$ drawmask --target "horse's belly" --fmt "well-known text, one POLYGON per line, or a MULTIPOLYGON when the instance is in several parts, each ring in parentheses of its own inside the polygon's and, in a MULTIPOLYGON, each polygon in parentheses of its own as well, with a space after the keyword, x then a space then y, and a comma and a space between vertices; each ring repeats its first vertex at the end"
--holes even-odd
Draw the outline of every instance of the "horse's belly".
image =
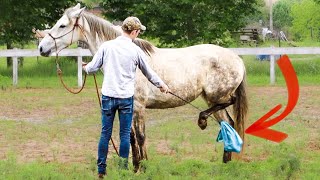
POLYGON ((174 100, 175 96, 174 98, 171 94, 172 97, 170 98, 154 99, 152 98, 147 100, 146 108, 151 109, 160 109, 173 108, 181 106, 187 104, 184 101, 180 100, 174 100))
POLYGON ((176 91, 172 90, 173 95, 169 93, 165 94, 160 92, 160 90, 151 91, 154 93, 150 93, 148 96, 148 99, 146 104, 146 108, 153 109, 158 109, 173 108, 181 106, 187 104, 187 102, 190 102, 196 99, 201 94, 201 90, 193 90, 189 89, 189 91, 181 91, 183 90, 176 91))

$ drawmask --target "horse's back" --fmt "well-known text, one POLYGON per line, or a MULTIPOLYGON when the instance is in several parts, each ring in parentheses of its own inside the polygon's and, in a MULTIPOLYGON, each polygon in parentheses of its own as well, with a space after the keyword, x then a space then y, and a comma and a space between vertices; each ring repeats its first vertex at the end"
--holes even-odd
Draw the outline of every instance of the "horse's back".
POLYGON ((211 44, 199 44, 201 45, 187 46, 189 47, 179 48, 159 48, 155 51, 157 51, 156 56, 161 56, 159 57, 165 56, 171 58, 169 59, 174 59, 180 56, 197 57, 211 57, 208 59, 217 58, 222 59, 225 61, 223 62, 230 61, 237 61, 242 62, 241 58, 231 50, 223 47, 211 44))
MULTIPOLYGON (((204 44, 181 48, 156 48, 154 53, 150 61, 150 65, 171 89, 175 93, 188 101, 192 101, 205 92, 208 94, 214 94, 222 89, 226 91, 231 91, 236 90, 234 86, 238 86, 241 82, 243 77, 244 69, 243 63, 240 57, 230 50, 219 46, 208 44, 204 44)), ((170 95, 164 95, 149 83, 147 88, 149 89, 148 94, 148 99, 147 108, 163 108, 174 107, 185 104, 185 103, 178 99, 174 98, 170 95)))
POLYGON ((196 45, 183 48, 163 48, 157 49, 155 54, 153 56, 151 64, 155 64, 155 68, 159 67, 160 68, 167 65, 172 66, 176 66, 175 71, 182 68, 186 67, 190 67, 194 69, 196 68, 200 71, 216 69, 218 67, 223 68, 227 68, 231 71, 236 71, 240 74, 244 74, 245 68, 242 59, 235 53, 231 50, 223 47, 211 44, 202 44, 200 45, 196 45))

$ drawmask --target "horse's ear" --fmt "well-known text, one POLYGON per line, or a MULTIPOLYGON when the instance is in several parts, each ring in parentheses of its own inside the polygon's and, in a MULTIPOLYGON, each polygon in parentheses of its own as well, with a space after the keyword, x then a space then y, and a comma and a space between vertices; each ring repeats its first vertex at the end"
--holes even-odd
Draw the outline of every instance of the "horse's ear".
POLYGON ((80 3, 77 4, 77 5, 72 8, 75 10, 76 10, 80 9, 81 5, 80 7, 80 3))
POLYGON ((76 17, 76 18, 80 16, 81 12, 86 8, 84 7, 82 8, 77 10, 71 13, 71 17, 76 17))

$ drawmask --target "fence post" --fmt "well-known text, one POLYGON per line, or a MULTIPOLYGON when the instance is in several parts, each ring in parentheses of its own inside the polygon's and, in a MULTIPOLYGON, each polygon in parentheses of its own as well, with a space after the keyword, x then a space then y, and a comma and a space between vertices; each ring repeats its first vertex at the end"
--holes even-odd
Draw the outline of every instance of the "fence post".
MULTIPOLYGON (((275 84, 275 56, 274 54, 270 54, 270 84, 273 85, 275 84)), ((273 46, 270 48, 274 48, 273 46)))
MULTIPOLYGON (((81 55, 77 57, 78 71, 78 87, 82 87, 82 80, 83 82, 82 77, 82 58, 81 53, 78 53, 81 55)), ((78 48, 79 52, 81 51, 81 48, 80 47, 78 48)))
MULTIPOLYGON (((13 86, 16 86, 18 83, 18 58, 19 57, 16 56, 12 57, 13 61, 13 86)), ((14 49, 16 49, 15 47, 14 49)))

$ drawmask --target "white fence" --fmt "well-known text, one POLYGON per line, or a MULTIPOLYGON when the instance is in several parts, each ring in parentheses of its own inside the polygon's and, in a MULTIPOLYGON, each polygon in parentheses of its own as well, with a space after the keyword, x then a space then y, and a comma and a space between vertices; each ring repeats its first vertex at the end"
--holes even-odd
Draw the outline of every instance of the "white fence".
MULTIPOLYGON (((270 83, 273 84, 275 83, 275 55, 292 54, 320 54, 320 48, 316 47, 285 47, 281 48, 275 47, 268 48, 229 48, 233 51, 239 55, 270 55, 270 83)), ((18 82, 18 57, 33 57, 40 56, 38 49, 14 49, 12 50, 0 50, 0 57, 13 57, 13 85, 16 86, 18 82)), ((82 56, 92 56, 90 51, 87 49, 77 48, 79 49, 68 49, 62 50, 59 54, 59 56, 71 56, 78 57, 78 86, 82 86, 82 56)))
MULTIPOLYGON (((13 84, 15 87, 18 83, 18 57, 33 57, 40 56, 39 50, 37 49, 13 49, 11 50, 0 50, 0 57, 12 57, 13 59, 13 84)), ((82 57, 85 56, 92 56, 91 52, 87 49, 78 48, 76 49, 66 49, 62 50, 59 54, 59 56, 72 56, 77 57, 78 63, 78 86, 81 87, 82 85, 82 57)))

